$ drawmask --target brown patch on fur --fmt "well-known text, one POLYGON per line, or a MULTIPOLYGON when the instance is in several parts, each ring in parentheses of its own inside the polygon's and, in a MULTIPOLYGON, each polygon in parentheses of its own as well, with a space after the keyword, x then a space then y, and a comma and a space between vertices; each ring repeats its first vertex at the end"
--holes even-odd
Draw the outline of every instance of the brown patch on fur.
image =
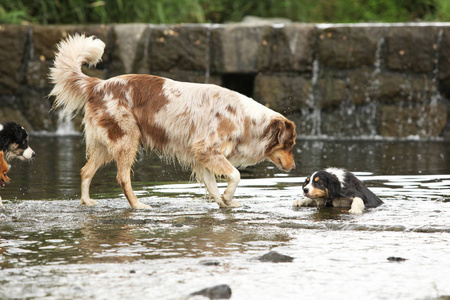
POLYGON ((98 99, 90 99, 86 105, 90 110, 92 112, 87 116, 91 118, 91 124, 97 124, 102 127, 106 129, 108 137, 111 141, 116 141, 125 135, 125 133, 122 129, 119 124, 115 119, 115 118, 106 112, 106 105, 103 100, 96 98, 98 99))
POLYGON ((155 124, 154 115, 167 105, 169 101, 163 93, 163 86, 165 82, 165 79, 156 76, 146 75, 128 75, 129 84, 132 86, 132 97, 134 104, 133 111, 136 120, 141 132, 142 137, 141 143, 145 146, 150 146, 149 143, 151 144, 152 148, 162 150, 169 140, 167 134, 163 128, 155 124))
POLYGON ((237 114, 236 113, 236 108, 231 105, 227 105, 226 108, 226 110, 232 114, 233 115, 237 114))
POLYGON ((0 151, 0 187, 1 187, 5 184, 3 183, 8 183, 10 180, 6 173, 9 171, 9 167, 4 157, 4 152, 2 151, 0 151))
POLYGON ((207 143, 203 142, 199 142, 192 146, 192 152, 194 153, 197 164, 198 163, 206 169, 213 173, 216 176, 230 175, 234 171, 234 167, 232 165, 217 149, 207 146, 207 143))
POLYGON ((244 122, 244 131, 242 137, 242 142, 245 143, 246 143, 251 140, 252 124, 254 125, 254 120, 252 121, 250 117, 245 117, 244 122))
POLYGON ((220 121, 218 127, 217 132, 219 135, 220 136, 229 136, 233 133, 232 132, 236 130, 236 127, 230 119, 222 117, 219 117, 220 121))
POLYGON ((313 198, 317 198, 328 199, 329 197, 328 189, 323 190, 315 188, 313 188, 310 192, 311 197, 313 198))
POLYGON ((191 123, 190 125, 189 132, 190 136, 194 136, 194 133, 195 135, 197 129, 194 123, 191 123))

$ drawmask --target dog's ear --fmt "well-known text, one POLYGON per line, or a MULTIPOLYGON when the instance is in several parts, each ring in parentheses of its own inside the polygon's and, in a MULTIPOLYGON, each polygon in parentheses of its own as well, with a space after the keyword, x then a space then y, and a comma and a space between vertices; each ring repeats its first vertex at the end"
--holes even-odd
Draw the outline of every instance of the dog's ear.
POLYGON ((5 134, 1 135, 0 136, 0 151, 6 151, 7 149, 8 144, 9 146, 11 139, 10 141, 10 137, 5 134))
POLYGON ((263 134, 263 138, 267 139, 268 141, 266 148, 266 153, 270 153, 272 149, 279 145, 283 146, 287 140, 295 140, 295 127, 294 123, 286 119, 280 119, 273 119, 269 124, 265 130, 263 134))
POLYGON ((270 153, 271 152, 273 148, 280 144, 280 140, 281 136, 282 128, 284 126, 282 121, 278 119, 273 119, 270 123, 265 130, 263 134, 263 138, 264 138, 268 141, 266 147, 266 153, 270 153))
POLYGON ((327 178, 327 185, 329 198, 332 199, 336 198, 340 196, 341 189, 341 185, 338 179, 333 176, 331 176, 327 178))

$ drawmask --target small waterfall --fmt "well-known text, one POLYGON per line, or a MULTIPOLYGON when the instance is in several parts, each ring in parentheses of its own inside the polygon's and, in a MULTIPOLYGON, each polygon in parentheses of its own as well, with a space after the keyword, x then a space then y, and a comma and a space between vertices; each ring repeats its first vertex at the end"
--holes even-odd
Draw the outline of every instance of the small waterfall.
POLYGON ((205 79, 205 83, 209 83, 210 76, 210 72, 211 56, 210 52, 211 44, 210 46, 211 38, 211 32, 212 26, 211 24, 207 24, 206 39, 206 48, 205 52, 206 58, 206 62, 205 79))
POLYGON ((433 87, 432 88, 431 104, 435 106, 440 99, 441 101, 441 96, 439 90, 439 82, 438 78, 439 72, 439 53, 442 40, 443 36, 443 29, 440 29, 438 33, 437 41, 436 41, 434 65, 432 80, 433 87))
POLYGON ((370 76, 370 86, 366 94, 366 98, 365 100, 367 104, 365 110, 365 115, 368 116, 368 128, 370 132, 369 135, 374 137, 377 133, 376 124, 377 111, 378 107, 378 100, 380 93, 381 84, 379 76, 381 72, 382 60, 382 51, 385 44, 385 38, 383 37, 378 40, 377 47, 375 54, 374 69, 370 76))
POLYGON ((62 110, 58 110, 58 119, 57 130, 55 131, 55 135, 60 136, 80 135, 80 132, 75 130, 75 128, 72 115, 67 115, 63 117, 62 116, 62 110))
POLYGON ((319 104, 316 100, 315 92, 317 87, 318 80, 320 68, 318 59, 316 57, 313 62, 312 76, 311 81, 311 89, 309 93, 308 98, 306 102, 306 107, 301 109, 302 111, 302 115, 304 119, 302 126, 306 128, 310 129, 310 133, 306 135, 311 135, 316 136, 321 135, 321 110, 319 104))

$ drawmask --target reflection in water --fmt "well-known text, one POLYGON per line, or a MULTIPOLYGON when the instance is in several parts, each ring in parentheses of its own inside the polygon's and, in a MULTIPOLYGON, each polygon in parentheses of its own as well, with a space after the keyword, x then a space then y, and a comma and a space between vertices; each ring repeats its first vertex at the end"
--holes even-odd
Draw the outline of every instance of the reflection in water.
POLYGON ((101 205, 94 208, 82 207, 79 202, 80 169, 85 164, 84 145, 80 137, 32 137, 31 144, 38 155, 32 163, 14 162, 10 174, 13 182, 0 191, 7 209, 0 212, 0 298, 105 299, 147 299, 149 294, 155 299, 185 299, 189 293, 210 286, 226 283, 231 285, 235 299, 312 299, 331 298, 336 295, 351 299, 370 298, 391 299, 432 298, 438 295, 450 295, 447 279, 450 275, 450 259, 446 255, 450 238, 450 144, 441 142, 331 141, 311 140, 299 141, 295 149, 297 169, 289 174, 282 173, 268 162, 245 169, 236 196, 244 207, 237 209, 220 209, 205 197, 205 190, 199 183, 189 182, 190 173, 176 166, 164 164, 156 155, 138 157, 132 185, 142 201, 153 206, 151 211, 132 211, 115 181, 115 166, 110 165, 100 170, 93 182, 93 197, 98 198, 101 205), (302 196, 300 186, 307 174, 327 166, 345 167, 357 174, 386 204, 359 215, 351 215, 341 209, 327 208, 292 208, 292 201, 302 196), (253 259, 273 249, 296 258, 292 264, 266 264, 253 259), (400 265, 386 262, 388 256, 401 256, 409 259, 400 265), (199 262, 206 259, 218 262, 210 266, 203 266, 199 262), (362 283, 360 278, 369 278, 370 285, 362 283), (360 283, 349 289, 348 282, 360 283))
MULTIPOLYGON (((369 172, 375 175, 408 175, 443 174, 450 174, 450 142, 428 142, 406 141, 401 142, 387 141, 347 141, 325 140, 299 140, 295 146, 294 151, 297 169, 289 173, 289 177, 298 177, 305 176, 315 170, 329 166, 343 167, 354 172, 369 172)), ((38 155, 32 163, 24 163, 17 161, 12 161, 12 168, 9 173, 12 181, 6 189, 2 190, 2 198, 7 200, 44 199, 80 199, 80 171, 85 163, 85 146, 81 137, 43 137, 33 136, 30 142, 38 155)), ((141 190, 145 187, 161 184, 177 182, 189 182, 191 172, 183 170, 177 165, 164 163, 155 153, 139 156, 134 168, 133 187, 137 190, 141 190)), ((112 163, 98 171, 92 183, 92 198, 106 198, 117 197, 123 193, 115 181, 116 175, 116 167, 112 163)), ((272 177, 279 174, 278 169, 268 162, 249 167, 241 171, 242 179, 272 177)))

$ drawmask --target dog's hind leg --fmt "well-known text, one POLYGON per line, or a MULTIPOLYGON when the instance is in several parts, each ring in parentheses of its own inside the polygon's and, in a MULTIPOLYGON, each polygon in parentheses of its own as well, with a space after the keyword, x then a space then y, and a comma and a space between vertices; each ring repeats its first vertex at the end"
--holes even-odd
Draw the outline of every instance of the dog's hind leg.
POLYGON ((134 193, 132 188, 130 175, 132 166, 136 155, 137 149, 127 149, 124 147, 115 154, 115 158, 117 165, 118 172, 117 175, 117 181, 124 193, 130 205, 134 209, 148 209, 152 207, 139 201, 134 193))
POLYGON ((104 146, 99 144, 95 150, 96 151, 91 151, 88 161, 81 171, 81 204, 88 206, 94 206, 98 204, 98 202, 94 200, 90 199, 90 195, 89 191, 92 180, 97 170, 103 165, 112 160, 111 154, 109 154, 104 146))

